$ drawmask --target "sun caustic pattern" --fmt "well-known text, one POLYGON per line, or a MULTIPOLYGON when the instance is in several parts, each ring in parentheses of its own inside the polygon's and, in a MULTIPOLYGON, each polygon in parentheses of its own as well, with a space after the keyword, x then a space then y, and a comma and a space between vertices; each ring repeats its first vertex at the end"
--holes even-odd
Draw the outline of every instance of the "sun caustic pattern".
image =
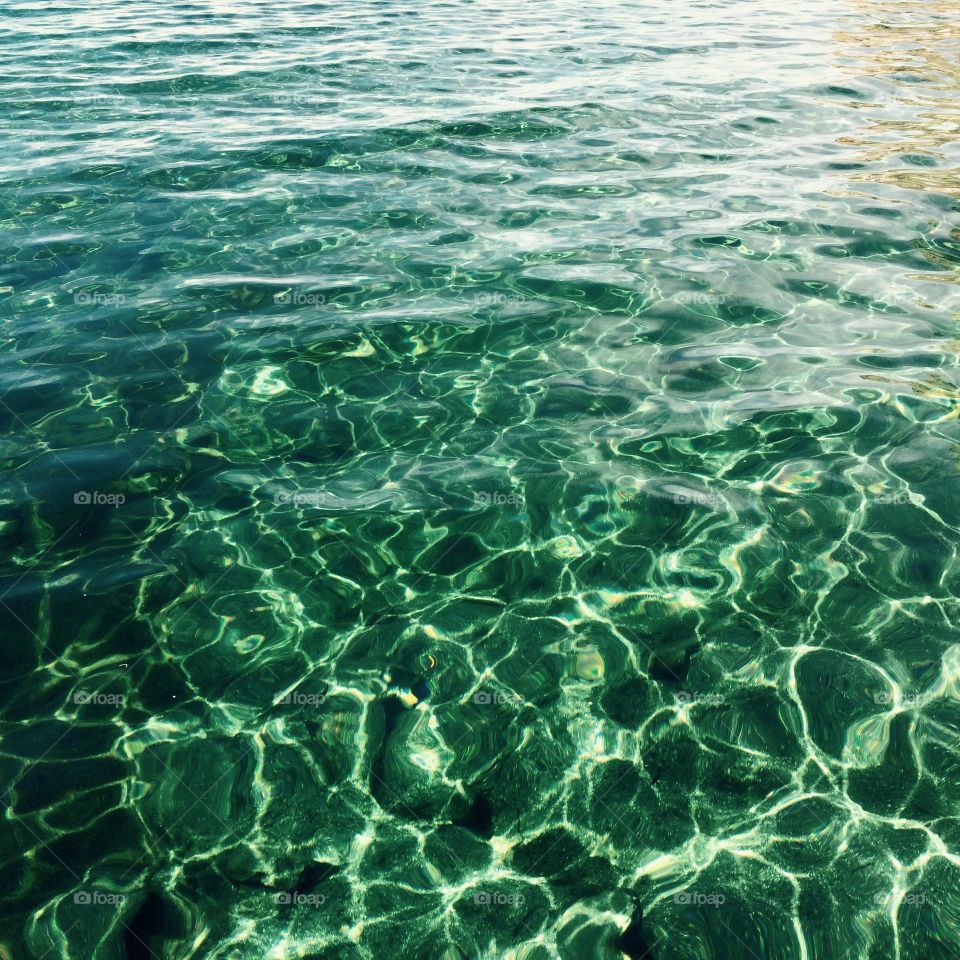
POLYGON ((953 0, 541 0, 191 0, 10 0, 0 15, 0 960, 957 960, 960 946, 960 19, 953 0))

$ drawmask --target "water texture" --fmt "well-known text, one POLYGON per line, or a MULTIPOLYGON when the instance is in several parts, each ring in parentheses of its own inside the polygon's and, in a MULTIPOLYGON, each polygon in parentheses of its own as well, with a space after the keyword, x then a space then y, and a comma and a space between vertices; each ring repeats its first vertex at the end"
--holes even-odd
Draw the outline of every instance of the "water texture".
POLYGON ((594 0, 74 2, 11 0, 0 13, 0 565, 0 960, 475 960, 752 960, 945 960, 960 957, 960 331, 960 15, 948 0, 594 0))

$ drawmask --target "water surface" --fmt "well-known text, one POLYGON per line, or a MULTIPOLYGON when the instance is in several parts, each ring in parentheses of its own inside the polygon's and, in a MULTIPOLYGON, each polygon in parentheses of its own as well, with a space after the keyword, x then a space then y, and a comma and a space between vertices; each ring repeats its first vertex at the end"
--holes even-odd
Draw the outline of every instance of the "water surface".
POLYGON ((959 335, 960 31, 955 4, 930 0, 487 2, 47 2, 12 0, 0 15, 0 258, 0 563, 2 618, 0 956, 5 960, 320 960, 568 960, 943 960, 960 957, 959 335))

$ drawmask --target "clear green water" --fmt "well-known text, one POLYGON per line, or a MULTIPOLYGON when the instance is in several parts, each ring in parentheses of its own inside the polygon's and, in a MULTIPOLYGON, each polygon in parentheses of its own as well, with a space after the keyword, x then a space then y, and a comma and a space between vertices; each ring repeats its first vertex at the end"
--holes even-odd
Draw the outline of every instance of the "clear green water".
POLYGON ((960 957, 960 472, 960 335, 960 18, 955 4, 933 1, 536 2, 10 2, 0 14, 1 227, 0 752, 0 958, 10 960, 548 959, 759 960, 939 960, 960 957))

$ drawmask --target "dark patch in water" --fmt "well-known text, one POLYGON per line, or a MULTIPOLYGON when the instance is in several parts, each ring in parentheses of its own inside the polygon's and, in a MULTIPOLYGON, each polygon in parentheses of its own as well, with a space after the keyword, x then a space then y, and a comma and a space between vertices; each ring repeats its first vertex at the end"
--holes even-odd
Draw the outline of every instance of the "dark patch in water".
POLYGON ((490 838, 493 834, 493 811, 487 799, 482 793, 478 793, 465 813, 452 821, 457 826, 463 827, 484 838, 490 838))
POLYGON ((634 960, 641 958, 645 960, 655 960, 652 951, 652 945, 648 938, 648 934, 643 929, 644 921, 642 906, 638 903, 634 908, 628 927, 617 940, 615 946, 623 953, 634 960))

